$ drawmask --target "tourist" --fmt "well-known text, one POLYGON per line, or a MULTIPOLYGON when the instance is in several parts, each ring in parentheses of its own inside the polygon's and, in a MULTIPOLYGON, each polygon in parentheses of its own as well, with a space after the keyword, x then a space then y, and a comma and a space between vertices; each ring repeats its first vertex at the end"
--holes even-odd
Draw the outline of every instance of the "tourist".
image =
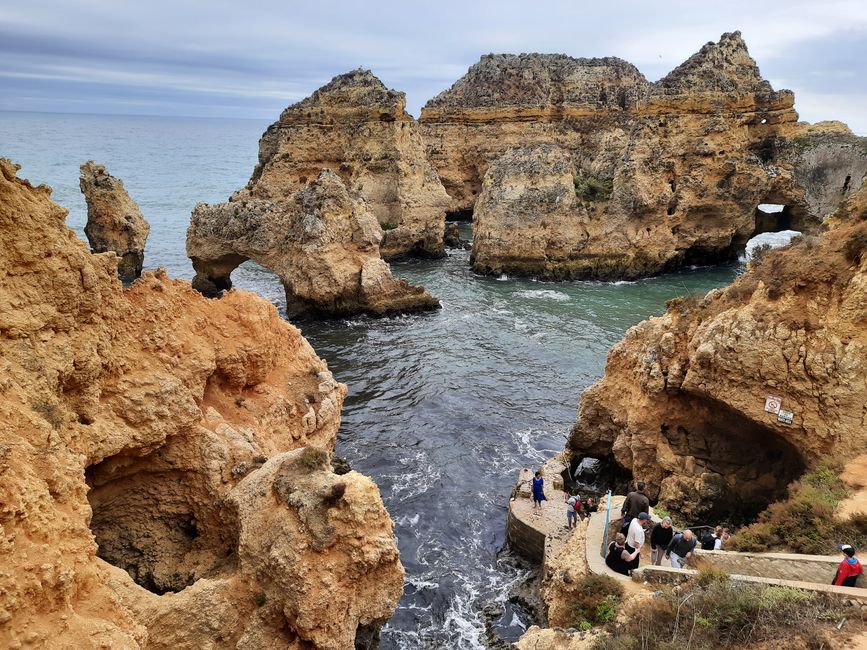
POLYGON ((627 533, 630 522, 641 512, 649 512, 650 507, 649 500, 645 493, 645 484, 642 480, 636 483, 637 490, 629 493, 623 503, 621 510, 623 521, 621 532, 627 533))
POLYGON ((725 527, 722 530, 722 537, 718 540, 718 544, 715 548, 715 550, 725 550, 724 548, 727 544, 731 536, 729 528, 725 527))
POLYGON ((580 511, 582 507, 580 497, 575 491, 570 495, 565 495, 565 499, 567 506, 567 528, 572 530, 575 526, 576 522, 575 523, 576 517, 580 517, 580 511))
POLYGON ((715 530, 715 541, 713 550, 717 551, 722 550, 722 544, 726 529, 718 525, 715 530))
POLYGON ((640 550, 645 541, 645 528, 651 521, 650 515, 646 512, 641 512, 634 518, 630 522, 626 536, 626 548, 629 554, 634 554, 634 558, 629 565, 630 570, 638 568, 640 560, 640 550))
POLYGON ((584 511, 586 516, 589 517, 591 513, 597 512, 597 505, 592 497, 588 497, 584 502, 584 511))
POLYGON ((532 482, 532 493, 534 504, 534 510, 536 507, 540 508, 542 507, 542 503, 546 498, 543 490, 544 482, 541 471, 536 471, 535 476, 532 482))
POLYGON ((639 551, 631 553, 627 551, 625 546, 626 538, 622 533, 618 533, 614 541, 609 544, 605 560, 606 565, 614 571, 624 575, 630 575, 630 565, 638 555, 639 551))
POLYGON ((674 535, 666 550, 665 556, 670 559, 672 568, 683 568, 683 565, 689 561, 695 548, 697 540, 691 530, 687 529, 680 533, 674 535))
POLYGON ((855 587, 859 576, 862 574, 862 567, 859 561, 855 556, 855 550, 851 545, 843 544, 839 548, 843 555, 843 559, 838 567, 832 584, 838 586, 855 587))
POLYGON ((670 517, 666 516, 660 522, 656 524, 652 530, 650 539, 651 551, 651 564, 660 566, 664 555, 669 544, 674 534, 670 517))
POLYGON ((709 530, 703 537, 701 541, 701 550, 710 551, 717 550, 717 545, 722 536, 722 526, 717 526, 713 531, 709 530))

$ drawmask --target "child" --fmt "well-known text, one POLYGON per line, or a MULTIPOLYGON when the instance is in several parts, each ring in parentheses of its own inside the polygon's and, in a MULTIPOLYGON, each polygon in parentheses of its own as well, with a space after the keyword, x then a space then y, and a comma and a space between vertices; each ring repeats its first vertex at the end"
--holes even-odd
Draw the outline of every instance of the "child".
POLYGON ((861 574, 863 570, 861 564, 855 556, 855 549, 850 545, 844 544, 839 547, 843 554, 843 558, 837 570, 832 584, 838 586, 855 587, 858 578, 861 574))
POLYGON ((546 500, 543 490, 544 479, 542 477, 541 471, 536 471, 535 476, 533 479, 532 488, 532 493, 534 504, 534 510, 536 507, 541 508, 542 506, 542 501, 546 500))

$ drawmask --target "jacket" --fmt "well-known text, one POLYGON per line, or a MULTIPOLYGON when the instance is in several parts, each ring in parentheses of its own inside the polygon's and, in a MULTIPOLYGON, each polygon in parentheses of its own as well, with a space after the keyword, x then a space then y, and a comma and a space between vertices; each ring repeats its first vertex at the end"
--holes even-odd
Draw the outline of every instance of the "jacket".
POLYGON ((666 550, 666 555, 673 553, 680 557, 684 557, 695 549, 696 545, 696 537, 693 535, 692 539, 688 541, 685 540, 682 533, 678 533, 673 537, 666 550))
POLYGON ((625 513, 626 517, 631 518, 637 517, 642 512, 649 512, 649 498, 642 492, 633 491, 628 494, 621 509, 621 513, 625 513))
POLYGON ((837 570, 833 584, 839 586, 854 586, 858 576, 862 573, 863 569, 857 558, 845 558, 840 564, 837 570))

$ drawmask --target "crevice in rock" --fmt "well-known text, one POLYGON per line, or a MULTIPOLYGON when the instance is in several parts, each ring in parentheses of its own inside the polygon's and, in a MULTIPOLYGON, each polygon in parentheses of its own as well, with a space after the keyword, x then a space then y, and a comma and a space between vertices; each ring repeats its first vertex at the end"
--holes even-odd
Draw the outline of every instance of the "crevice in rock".
POLYGON ((472 222, 473 218, 473 208, 466 209, 460 209, 446 212, 445 218, 446 222, 472 222))
POLYGON ((126 571, 138 585, 156 594, 180 591, 202 577, 212 577, 235 569, 238 535, 234 514, 209 487, 207 476, 200 472, 179 467, 177 454, 172 453, 170 441, 166 446, 142 457, 122 455, 113 456, 87 468, 88 499, 93 513, 90 526, 98 545, 97 556, 126 571))

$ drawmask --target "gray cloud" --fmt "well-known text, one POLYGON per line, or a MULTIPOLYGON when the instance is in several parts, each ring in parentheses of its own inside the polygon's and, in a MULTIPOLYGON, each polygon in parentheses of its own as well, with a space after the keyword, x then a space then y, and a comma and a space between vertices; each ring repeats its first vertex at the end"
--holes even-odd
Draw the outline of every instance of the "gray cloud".
POLYGON ((533 4, 518 0, 442 1, 434 5, 402 2, 343 3, 330 0, 296 5, 273 0, 192 2, 155 0, 145 3, 95 1, 33 0, 0 8, 0 110, 18 110, 139 113, 274 118, 284 106, 309 94, 336 74, 361 66, 371 68, 388 85, 407 92, 409 110, 416 115, 426 100, 452 84, 480 55, 490 52, 560 52, 576 56, 619 56, 636 64, 650 80, 661 77, 707 41, 717 39, 722 32, 740 29, 767 79, 794 90, 803 119, 843 119, 859 132, 867 132, 867 84, 859 69, 867 53, 867 17, 862 0, 794 1, 772 5, 743 0, 724 3, 698 3, 679 0, 656 4, 631 0, 594 4, 549 0, 533 4))

